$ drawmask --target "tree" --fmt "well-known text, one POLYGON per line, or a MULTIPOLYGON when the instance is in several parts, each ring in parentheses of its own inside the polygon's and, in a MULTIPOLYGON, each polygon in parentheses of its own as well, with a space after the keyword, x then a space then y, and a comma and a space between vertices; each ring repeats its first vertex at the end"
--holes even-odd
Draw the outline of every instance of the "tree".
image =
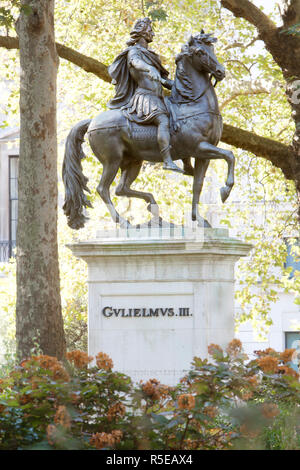
POLYGON ((280 13, 283 24, 279 27, 264 13, 249 0, 221 0, 222 6, 228 9, 237 17, 241 17, 256 27, 259 39, 263 40, 266 48, 281 69, 286 82, 286 95, 292 109, 292 116, 295 123, 295 131, 293 141, 288 152, 274 156, 270 159, 275 165, 281 168, 286 178, 294 180, 298 193, 300 193, 300 99, 299 95, 300 83, 300 0, 283 0, 283 9, 280 13))
POLYGON ((22 0, 21 6, 26 6, 29 10, 22 9, 17 23, 17 29, 19 38, 21 74, 20 91, 20 145, 19 184, 19 211, 17 241, 17 284, 16 333, 18 354, 22 357, 27 357, 36 343, 43 353, 61 358, 65 351, 65 344, 60 299, 57 239, 57 150, 56 127, 56 79, 58 60, 55 47, 54 32, 54 0, 32 0, 28 3, 22 0))

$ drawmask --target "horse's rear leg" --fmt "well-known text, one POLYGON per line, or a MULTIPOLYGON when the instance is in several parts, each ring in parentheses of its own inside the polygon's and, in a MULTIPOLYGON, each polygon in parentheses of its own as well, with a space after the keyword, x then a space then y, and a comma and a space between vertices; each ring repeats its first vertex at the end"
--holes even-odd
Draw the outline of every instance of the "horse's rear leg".
POLYGON ((205 227, 210 227, 209 223, 199 215, 198 210, 198 206, 200 197, 206 172, 209 164, 209 160, 205 159, 201 160, 197 159, 195 161, 194 176, 193 189, 192 212, 192 220, 197 220, 205 227))
POLYGON ((133 162, 122 170, 121 178, 119 183, 115 191, 116 195, 121 196, 134 197, 142 199, 149 203, 147 209, 151 212, 154 217, 159 217, 159 208, 152 194, 140 191, 134 190, 130 188, 131 184, 135 181, 140 171, 143 162, 133 162))
POLYGON ((103 171, 101 179, 99 184, 97 190, 100 196, 105 203, 108 208, 112 218, 115 223, 119 223, 121 227, 127 227, 131 224, 119 215, 114 206, 111 200, 110 195, 110 187, 117 173, 121 163, 121 159, 117 159, 109 162, 103 163, 103 171))

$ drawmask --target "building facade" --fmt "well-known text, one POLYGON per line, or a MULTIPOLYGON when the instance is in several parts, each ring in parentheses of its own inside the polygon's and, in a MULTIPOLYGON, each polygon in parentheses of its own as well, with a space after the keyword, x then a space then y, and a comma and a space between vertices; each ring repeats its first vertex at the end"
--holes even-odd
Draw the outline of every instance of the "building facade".
POLYGON ((18 143, 19 141, 19 130, 5 128, 0 131, 0 262, 6 262, 13 254, 16 243, 17 216, 18 212, 18 175, 19 153, 18 143))

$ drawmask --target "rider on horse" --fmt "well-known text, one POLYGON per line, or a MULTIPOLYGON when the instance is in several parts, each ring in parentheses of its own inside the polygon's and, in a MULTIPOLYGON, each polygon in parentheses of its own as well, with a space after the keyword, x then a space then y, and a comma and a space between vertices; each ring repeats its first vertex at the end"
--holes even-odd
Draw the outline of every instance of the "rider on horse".
POLYGON ((170 137, 169 114, 166 106, 162 89, 162 85, 168 89, 172 88, 173 81, 167 78, 168 72, 162 65, 159 56, 153 51, 148 49, 148 44, 153 41, 154 34, 149 17, 137 21, 133 29, 130 34, 131 38, 127 43, 129 47, 122 52, 108 69, 109 73, 113 80, 112 83, 116 85, 116 93, 114 98, 107 104, 110 109, 121 108, 124 115, 132 122, 139 124, 154 124, 158 127, 157 136, 158 145, 164 161, 163 168, 166 170, 171 170, 183 173, 183 171, 173 162, 170 151, 170 137))

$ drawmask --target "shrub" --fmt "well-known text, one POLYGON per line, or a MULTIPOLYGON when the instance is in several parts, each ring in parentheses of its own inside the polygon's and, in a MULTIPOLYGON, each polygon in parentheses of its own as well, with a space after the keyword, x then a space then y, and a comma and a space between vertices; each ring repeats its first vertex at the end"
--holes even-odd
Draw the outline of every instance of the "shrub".
POLYGON ((112 360, 105 353, 99 353, 95 359, 80 351, 69 352, 64 363, 59 362, 56 358, 40 355, 25 360, 0 381, 0 449, 158 449, 162 450, 219 449, 300 449, 299 416, 300 386, 298 374, 288 366, 294 350, 278 353, 273 350, 258 351, 256 360, 249 360, 242 350, 241 343, 233 339, 225 352, 217 345, 209 345, 210 360, 194 357, 190 372, 174 387, 166 386, 154 379, 134 385, 129 377, 113 370, 112 360))

